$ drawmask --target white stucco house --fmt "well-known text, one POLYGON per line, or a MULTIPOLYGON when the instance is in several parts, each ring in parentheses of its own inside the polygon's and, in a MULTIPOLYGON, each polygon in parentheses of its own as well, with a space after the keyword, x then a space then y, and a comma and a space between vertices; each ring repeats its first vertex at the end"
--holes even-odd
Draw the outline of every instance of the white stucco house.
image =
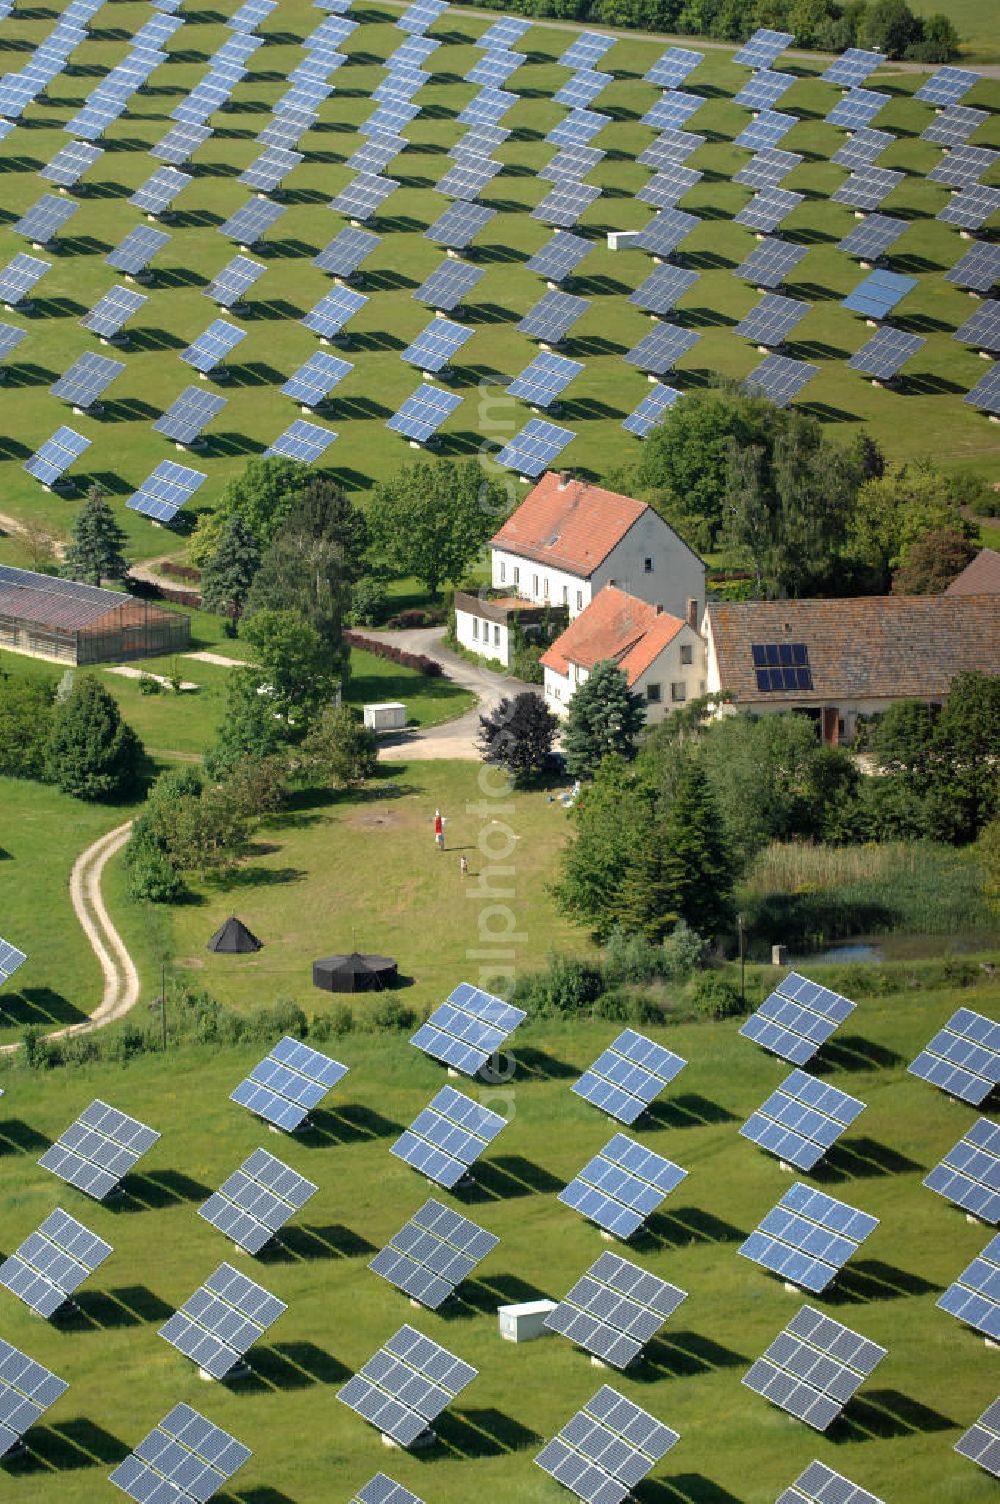
POLYGON ((705 692, 705 644, 698 631, 683 619, 609 585, 604 587, 542 655, 545 701, 558 716, 564 717, 577 687, 586 680, 597 662, 612 661, 624 672, 630 689, 646 701, 646 724, 655 724, 671 712, 705 692))
POLYGON ((503 668, 510 668, 517 648, 517 633, 526 641, 544 642, 555 636, 566 624, 566 611, 534 605, 516 596, 477 596, 456 590, 454 601, 456 639, 459 645, 503 668))
POLYGON ((583 611, 607 584, 698 626, 705 606, 705 566, 699 557, 648 504, 554 472, 546 472, 491 540, 493 588, 539 605, 565 606, 571 619, 583 611))

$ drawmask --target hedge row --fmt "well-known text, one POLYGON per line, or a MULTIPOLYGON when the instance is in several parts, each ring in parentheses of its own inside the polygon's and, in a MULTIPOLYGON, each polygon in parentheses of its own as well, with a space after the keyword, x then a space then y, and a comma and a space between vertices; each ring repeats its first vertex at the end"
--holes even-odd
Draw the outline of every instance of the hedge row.
POLYGON ((429 677, 442 677, 442 668, 437 661, 423 654, 410 652, 386 641, 351 630, 346 630, 343 635, 344 640, 350 647, 354 647, 429 677))

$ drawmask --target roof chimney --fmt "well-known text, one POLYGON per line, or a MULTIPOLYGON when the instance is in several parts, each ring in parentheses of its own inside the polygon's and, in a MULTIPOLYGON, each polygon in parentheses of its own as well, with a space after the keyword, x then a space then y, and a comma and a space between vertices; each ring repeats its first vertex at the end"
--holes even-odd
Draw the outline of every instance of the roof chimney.
POLYGON ((694 631, 698 631, 699 602, 697 598, 689 598, 687 604, 687 623, 694 631))
POLYGON ((558 486, 560 490, 565 490, 570 484, 573 478, 571 470, 562 470, 559 475, 558 486))

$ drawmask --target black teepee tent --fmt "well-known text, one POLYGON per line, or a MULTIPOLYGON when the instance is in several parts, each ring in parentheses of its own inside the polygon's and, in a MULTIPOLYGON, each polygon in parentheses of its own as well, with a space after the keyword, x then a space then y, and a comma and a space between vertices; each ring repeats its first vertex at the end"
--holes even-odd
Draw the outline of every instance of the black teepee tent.
POLYGON ((229 917, 208 942, 207 949, 212 952, 227 954, 242 954, 255 952, 261 949, 262 943, 237 917, 229 917))

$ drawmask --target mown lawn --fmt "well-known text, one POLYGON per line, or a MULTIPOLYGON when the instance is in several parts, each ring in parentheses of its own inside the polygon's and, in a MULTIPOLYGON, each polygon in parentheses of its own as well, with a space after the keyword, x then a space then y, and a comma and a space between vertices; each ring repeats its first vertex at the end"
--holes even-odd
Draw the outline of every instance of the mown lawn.
MULTIPOLYGON (((735 1253, 739 1243, 791 1183, 773 1160, 740 1138, 737 1127, 785 1073, 781 1065, 738 1037, 735 1023, 691 1025, 661 1035, 691 1062, 637 1137, 690 1172, 628 1256, 690 1292, 641 1366, 628 1376, 594 1371, 583 1354, 559 1337, 519 1348, 498 1341, 494 1308, 505 1300, 563 1294, 605 1247, 595 1229, 556 1201, 556 1192, 609 1137, 610 1124, 568 1090, 574 1076, 616 1032, 617 1024, 590 1021, 530 1025, 517 1038, 518 1072, 500 1094, 472 1087, 510 1119, 468 1196, 448 1199, 503 1240, 455 1305, 439 1314, 417 1311, 365 1267, 372 1254, 424 1202, 429 1186, 390 1155, 389 1144, 442 1083, 442 1073, 398 1036, 350 1035, 329 1048, 352 1069, 305 1138, 277 1140, 226 1098, 265 1046, 180 1048, 165 1058, 37 1074, 7 1071, 0 1127, 0 1196, 7 1249, 16 1245, 58 1202, 111 1242, 116 1252, 81 1295, 81 1314, 61 1328, 31 1318, 12 1295, 0 1291, 3 1336, 69 1380, 70 1390, 31 1437, 31 1455, 5 1469, 5 1497, 37 1504, 89 1504, 112 1493, 103 1476, 178 1400, 193 1404, 252 1448, 253 1458, 222 1498, 250 1504, 332 1504, 384 1469, 433 1504, 461 1504, 488 1495, 512 1504, 557 1504, 569 1496, 531 1464, 538 1447, 606 1380, 680 1432, 681 1440, 636 1495, 646 1504, 769 1504, 815 1456, 884 1498, 926 1504, 987 1504, 996 1483, 952 1450, 957 1437, 996 1395, 995 1358, 972 1333, 935 1307, 935 1299, 989 1237, 919 1183, 975 1116, 906 1074, 904 1064, 966 994, 918 995, 862 1004, 825 1068, 831 1081, 865 1100, 868 1110, 814 1180, 828 1191, 878 1216, 882 1223, 829 1297, 811 1302, 888 1348, 887 1357, 839 1422, 820 1436, 744 1388, 739 1379, 803 1301, 735 1253), (439 1425, 440 1446, 420 1455, 384 1451, 376 1434, 334 1398, 338 1387, 403 1322, 410 1322, 474 1365, 480 1374, 439 1425), (288 1310, 253 1356, 254 1377, 243 1385, 209 1387, 155 1332, 167 1315, 227 1257, 288 1303, 288 1310), (34 1163, 46 1145, 94 1095, 140 1116, 163 1134, 119 1205, 98 1206, 55 1180, 34 1163), (195 1214, 200 1201, 260 1143, 320 1186, 277 1252, 251 1262, 195 1214)), ((970 1000, 990 1013, 1000 1000, 996 986, 970 1000)))
MULTIPOLYGON (((126 199, 156 165, 145 150, 167 133, 170 111, 205 71, 205 60, 228 33, 215 12, 197 12, 169 47, 171 58, 108 136, 107 147, 30 313, 5 316, 30 332, 8 367, 3 445, 4 510, 66 532, 78 502, 48 495, 21 468, 30 451, 66 421, 94 441, 78 473, 107 487, 138 558, 176 551, 176 536, 125 510, 124 499, 173 448, 150 425, 191 379, 177 355, 216 314, 203 289, 234 251, 217 226, 248 197, 237 176, 258 155, 256 140, 317 16, 305 0, 287 0, 212 139, 195 157, 196 176, 180 197, 149 302, 136 318, 125 371, 109 392, 103 418, 73 417, 47 388, 92 341, 78 320, 117 280, 103 258, 141 218, 126 199)), ((967 249, 954 229, 933 220, 948 191, 924 179, 941 152, 918 138, 931 110, 911 98, 921 75, 896 72, 881 81, 894 97, 878 122, 899 135, 883 162, 908 174, 884 206, 912 222, 892 264, 919 281, 900 311, 901 325, 927 338, 898 392, 876 390, 844 364, 871 333, 839 303, 863 274, 835 245, 855 225, 851 210, 828 199, 845 175, 828 161, 843 137, 821 120, 838 93, 816 79, 822 63, 795 59, 798 79, 785 101, 801 120, 783 144, 807 158, 785 182, 807 196, 788 221, 787 232, 810 249, 788 289, 813 304, 790 351, 821 368, 802 401, 846 442, 864 425, 895 455, 931 455, 945 467, 982 467, 996 451, 995 430, 959 399, 985 369, 974 353, 950 338, 973 304, 941 275, 967 249)), ((186 461, 209 476, 191 511, 214 505, 225 482, 291 423, 297 410, 277 389, 317 346, 299 320, 329 287, 312 258, 344 223, 326 204, 350 179, 345 162, 357 145, 383 59, 400 40, 394 12, 365 8, 320 123, 302 139, 306 158, 289 179, 285 215, 260 255, 267 268, 240 323, 247 331, 222 390, 230 403, 211 429, 208 449, 186 461)), ((463 16, 440 24, 435 78, 419 96, 426 110, 406 133, 413 144, 395 165, 399 188, 376 227, 383 237, 365 272, 368 302, 350 328, 353 366, 325 420, 340 437, 328 456, 333 474, 360 498, 411 455, 384 422, 419 383, 419 373, 398 356, 430 318, 411 293, 442 258, 423 232, 446 204, 433 189, 451 162, 445 153, 461 133, 455 117, 474 92, 462 77, 480 55, 473 42, 487 20, 463 16)), ((651 212, 633 197, 649 176, 634 160, 653 137, 639 119, 657 95, 641 78, 660 48, 625 36, 606 59, 616 78, 598 104, 614 117, 599 141, 609 152, 592 179, 606 191, 581 222, 596 246, 573 290, 592 301, 564 351, 586 365, 564 402, 563 421, 578 434, 564 461, 586 475, 605 476, 639 454, 620 424, 646 391, 645 380, 620 357, 649 328, 647 317, 626 299, 650 268, 644 254, 606 250, 604 231, 646 224, 651 212)), ((548 187, 537 175, 552 153, 541 137, 564 113, 551 99, 565 78, 554 62, 568 34, 538 26, 525 39, 530 60, 510 82, 522 97, 506 121, 515 131, 500 153, 509 169, 483 197, 499 211, 476 254, 486 273, 468 312, 475 335, 460 358, 454 383, 466 399, 443 429, 442 453, 458 458, 510 437, 531 414, 502 390, 533 356, 535 347, 513 327, 544 290, 524 262, 549 236, 530 214, 548 187)), ((692 162, 706 174, 682 204, 704 220, 676 259, 702 273, 676 314, 703 337, 678 370, 679 385, 697 388, 716 372, 743 378, 760 358, 732 329, 758 298, 732 271, 755 242, 732 218, 750 195, 730 180, 747 155, 731 143, 749 117, 731 99, 745 79, 725 51, 711 50, 690 84, 709 98, 692 126, 708 138, 692 162)), ((25 247, 10 226, 44 189, 36 171, 67 141, 62 127, 102 72, 124 55, 126 36, 146 18, 146 7, 124 0, 77 52, 72 69, 54 82, 49 102, 33 105, 0 150, 4 186, 0 265, 25 247)), ((1 26, 13 59, 49 29, 48 13, 26 12, 1 26)), ((997 106, 1000 83, 984 79, 966 102, 997 106)), ((974 138, 983 145, 1000 145, 1000 115, 974 138)))

